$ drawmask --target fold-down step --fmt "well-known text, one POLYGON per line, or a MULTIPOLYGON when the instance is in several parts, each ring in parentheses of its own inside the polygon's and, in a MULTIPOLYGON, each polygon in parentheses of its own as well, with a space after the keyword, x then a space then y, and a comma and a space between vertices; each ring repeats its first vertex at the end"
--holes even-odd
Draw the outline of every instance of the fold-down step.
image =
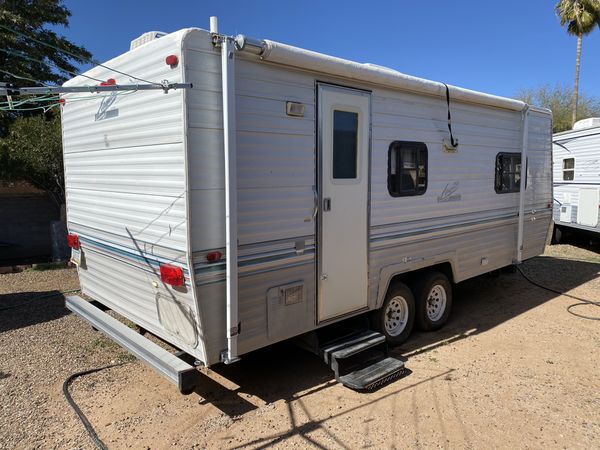
POLYGON ((361 391, 374 389, 402 376, 406 372, 403 361, 388 356, 388 349, 385 336, 378 332, 371 330, 363 330, 326 343, 320 347, 320 353, 326 363, 330 365, 338 381, 349 388, 361 391))
POLYGON ((187 395, 195 389, 200 372, 186 362, 141 335, 79 296, 67 296, 64 302, 67 308, 87 321, 95 328, 103 332, 112 340, 169 380, 178 386, 179 391, 187 395))

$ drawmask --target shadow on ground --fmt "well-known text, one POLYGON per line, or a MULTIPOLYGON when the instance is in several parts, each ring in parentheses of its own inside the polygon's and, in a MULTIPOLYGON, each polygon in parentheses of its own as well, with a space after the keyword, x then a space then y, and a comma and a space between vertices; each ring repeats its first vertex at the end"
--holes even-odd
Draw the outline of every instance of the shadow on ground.
POLYGON ((600 254, 600 233, 581 230, 574 228, 562 227, 563 233, 560 243, 562 245, 571 245, 577 247, 600 254))
MULTIPOLYGON (((244 399, 244 394, 250 394, 270 403, 280 400, 295 401, 306 395, 310 395, 336 383, 332 372, 318 357, 286 341, 243 356, 240 362, 230 365, 217 365, 210 369, 239 387, 234 389, 229 389, 207 377, 202 377, 196 393, 204 399, 201 403, 209 402, 231 417, 238 416, 256 408, 253 404, 244 399)), ((455 287, 453 312, 449 321, 442 330, 427 333, 415 331, 409 340, 402 346, 392 349, 392 355, 401 359, 408 357, 410 368, 410 356, 427 352, 444 345, 451 345, 455 342, 483 333, 554 298, 558 295, 534 286, 525 280, 519 272, 482 276, 460 283, 455 287)), ((600 271, 600 264, 546 257, 539 257, 524 263, 521 268, 535 281, 564 292, 597 278, 600 271)), ((365 394, 365 402, 369 403, 369 395, 365 394)))
POLYGON ((61 292, 54 290, 39 292, 26 292, 0 295, 0 333, 58 319, 70 313, 64 308, 64 297, 61 292))

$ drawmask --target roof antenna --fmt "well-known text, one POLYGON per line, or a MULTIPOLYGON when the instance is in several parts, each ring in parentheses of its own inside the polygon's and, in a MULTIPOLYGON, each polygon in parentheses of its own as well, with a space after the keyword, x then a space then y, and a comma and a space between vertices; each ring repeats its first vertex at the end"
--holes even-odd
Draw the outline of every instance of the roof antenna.
POLYGON ((215 34, 219 33, 218 32, 218 18, 215 16, 211 16, 210 19, 210 33, 215 34))

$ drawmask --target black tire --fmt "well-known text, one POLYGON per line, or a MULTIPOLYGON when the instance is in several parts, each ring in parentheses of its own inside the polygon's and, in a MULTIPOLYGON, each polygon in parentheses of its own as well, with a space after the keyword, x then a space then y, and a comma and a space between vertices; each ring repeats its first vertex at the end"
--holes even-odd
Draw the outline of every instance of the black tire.
POLYGON ((553 229, 551 244, 560 244, 561 241, 563 237, 563 233, 560 227, 554 224, 553 229))
POLYGON ((429 272, 418 276, 412 287, 415 298, 416 308, 415 318, 417 326, 420 330, 427 331, 432 331, 440 328, 448 321, 452 306, 452 287, 450 282, 446 276, 439 272, 429 272), (428 303, 428 299, 434 287, 437 287, 438 291, 433 293, 433 305, 428 303), (435 308, 437 304, 442 309, 436 313, 430 309, 431 314, 428 314, 428 308, 435 308), (438 290, 443 289, 443 293, 438 290))
POLYGON ((415 318, 415 301, 412 291, 403 283, 397 282, 390 285, 381 308, 373 312, 371 318, 371 322, 374 329, 384 334, 388 343, 393 346, 401 344, 407 340, 413 329, 415 318), (397 314, 398 324, 398 328, 401 328, 403 322, 405 327, 395 332, 392 328, 396 323, 392 314, 397 314), (405 320, 401 322, 401 316, 405 316, 405 320), (396 305, 397 309, 391 309, 395 307, 396 305))

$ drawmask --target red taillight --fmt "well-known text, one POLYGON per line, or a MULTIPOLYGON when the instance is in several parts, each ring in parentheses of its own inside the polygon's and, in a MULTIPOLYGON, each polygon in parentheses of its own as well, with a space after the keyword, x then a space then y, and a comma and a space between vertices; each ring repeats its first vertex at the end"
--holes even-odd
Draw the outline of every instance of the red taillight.
POLYGON ((175 55, 170 55, 165 58, 165 60, 166 64, 172 67, 173 67, 177 66, 178 62, 178 57, 175 55))
POLYGON ((222 253, 217 251, 213 251, 215 252, 211 252, 207 253, 206 258, 208 262, 215 262, 221 260, 222 256, 222 253))
POLYGON ((78 235, 74 234, 68 234, 67 237, 67 242, 69 247, 75 249, 80 249, 80 244, 78 235))
POLYGON ((110 78, 105 81, 100 83, 100 86, 111 86, 116 85, 116 81, 114 78, 110 78))
POLYGON ((173 286, 182 286, 184 283, 184 279, 183 268, 167 264, 161 264, 160 267, 160 271, 161 279, 164 283, 169 284, 173 286))

